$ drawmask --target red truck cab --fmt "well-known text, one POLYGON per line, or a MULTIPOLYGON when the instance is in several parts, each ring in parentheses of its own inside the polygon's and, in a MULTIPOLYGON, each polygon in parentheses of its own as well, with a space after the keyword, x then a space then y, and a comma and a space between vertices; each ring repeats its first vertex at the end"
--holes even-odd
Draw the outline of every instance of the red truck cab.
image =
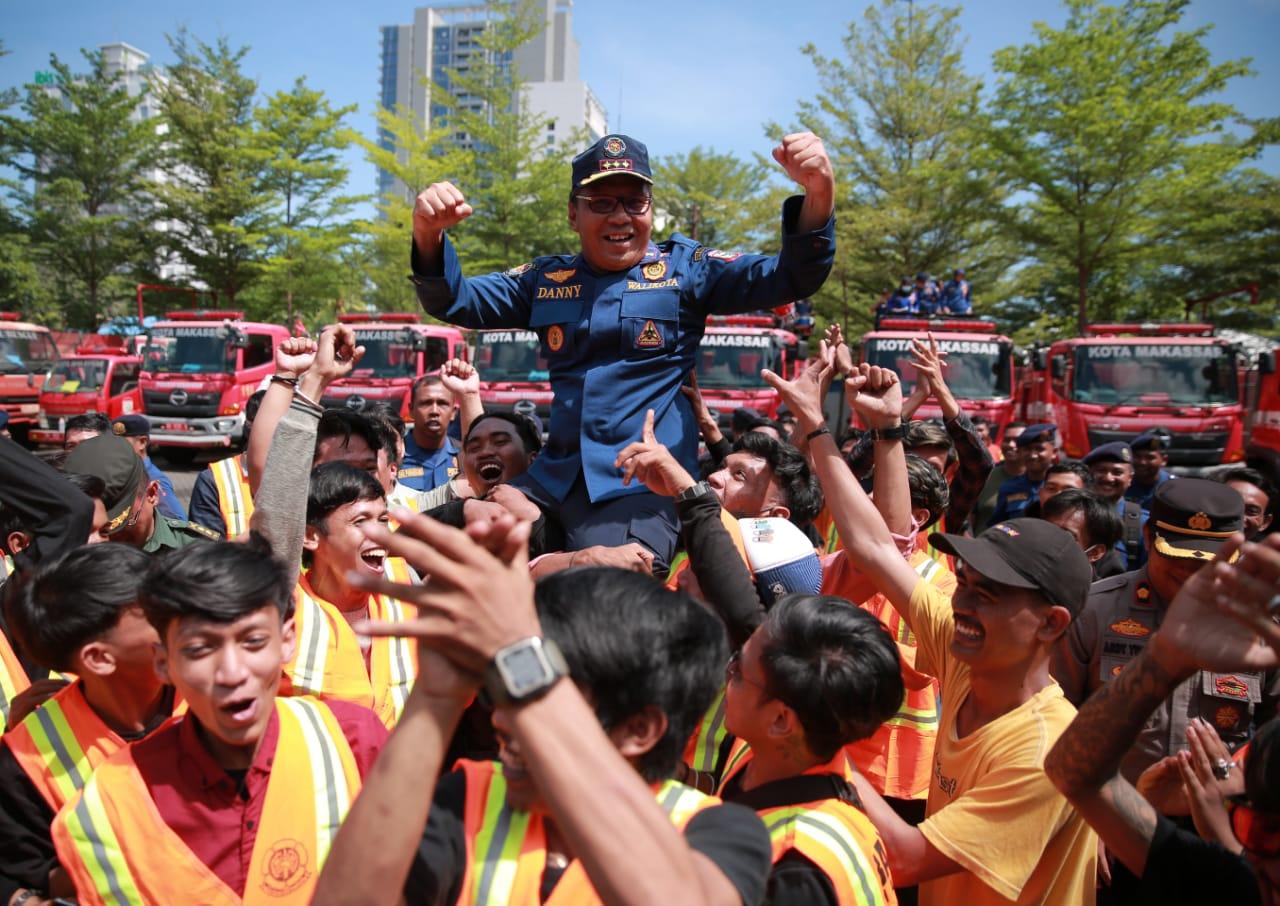
POLYGON ((109 419, 143 410, 140 383, 141 357, 129 351, 127 337, 90 335, 76 349, 75 354, 63 358, 53 366, 43 384, 39 397, 38 423, 28 434, 33 443, 62 445, 66 421, 73 416, 92 411, 101 413, 109 419))
POLYGON ((474 335, 474 363, 480 374, 482 402, 485 412, 513 412, 525 415, 537 415, 542 422, 544 431, 548 430, 553 397, 547 360, 542 355, 539 337, 535 331, 515 329, 478 331, 474 335))
POLYGON ((767 315, 710 316, 699 347, 696 369, 697 382, 704 401, 724 431, 731 426, 733 411, 743 408, 751 409, 769 418, 776 416, 780 403, 777 393, 761 379, 760 373, 763 368, 788 378, 794 375, 799 359, 799 340, 793 332, 776 327, 776 318, 767 315))
MULTIPOLYGON (((877 366, 892 368, 901 377, 903 396, 911 393, 917 377, 911 358, 911 340, 927 340, 927 332, 932 332, 941 352, 946 353, 944 378, 963 411, 971 418, 981 416, 990 424, 992 441, 999 442, 1014 416, 1015 360, 1012 339, 999 333, 993 321, 967 318, 937 319, 910 318, 881 320, 878 328, 865 334, 861 340, 861 360, 877 366)), ((941 418, 942 412, 931 397, 915 414, 915 418, 941 418)))
POLYGON ((241 311, 173 311, 149 329, 142 353, 141 386, 144 412, 151 424, 151 443, 168 450, 171 458, 175 452, 227 448, 242 442, 245 422, 243 410, 246 401, 274 371, 274 351, 290 334, 282 325, 244 321, 241 311))
POLYGON ((365 355, 350 376, 332 384, 321 402, 325 407, 346 407, 358 412, 377 403, 388 403, 408 421, 410 417, 409 391, 415 380, 422 375, 437 370, 451 358, 469 359, 464 334, 457 327, 422 324, 418 315, 411 313, 360 313, 339 316, 339 321, 352 327, 356 335, 357 344, 365 347, 365 355))
POLYGON ((20 432, 34 425, 38 418, 40 388, 46 374, 60 357, 49 328, 22 321, 18 313, 4 312, 0 314, 0 408, 9 415, 9 427, 20 432))
POLYGON ((1032 350, 1030 371, 1023 394, 1025 420, 1057 424, 1061 449, 1069 457, 1080 458, 1099 445, 1116 441, 1128 442, 1150 428, 1163 427, 1172 434, 1169 465, 1188 471, 1244 461, 1244 413, 1240 385, 1240 352, 1234 344, 1215 336, 1212 325, 1201 323, 1142 324, 1099 323, 1087 326, 1085 336, 1061 340, 1032 350))

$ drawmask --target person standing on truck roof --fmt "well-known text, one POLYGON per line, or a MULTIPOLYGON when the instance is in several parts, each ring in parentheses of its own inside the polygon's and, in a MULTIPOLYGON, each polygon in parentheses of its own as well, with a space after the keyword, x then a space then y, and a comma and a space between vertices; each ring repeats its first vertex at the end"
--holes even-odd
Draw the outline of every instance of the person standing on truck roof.
POLYGON ((941 297, 941 310, 943 314, 962 315, 968 315, 972 313, 972 306, 970 285, 966 279, 964 269, 958 268, 953 271, 953 278, 944 285, 941 297))
POLYGON ((111 423, 112 433, 127 440, 141 459, 148 478, 159 485, 158 509, 163 516, 182 521, 187 521, 187 514, 169 477, 155 465, 148 455, 150 428, 150 423, 145 416, 137 414, 129 414, 116 417, 111 423))
POLYGON ((1004 482, 999 490, 995 509, 989 521, 989 526, 1025 515, 1024 511, 1037 497, 1040 486, 1045 480, 1049 467, 1057 462, 1056 427, 1052 424, 1038 424, 1026 427, 1017 438, 1016 444, 1024 467, 1023 474, 1004 482))
POLYGON ((554 398, 547 447, 516 485, 545 510, 559 514, 570 550, 598 544, 615 546, 638 540, 655 552, 655 568, 665 570, 675 551, 677 523, 673 505, 637 483, 626 487, 614 462, 619 451, 640 437, 647 410, 655 410, 657 439, 671 448, 685 468, 694 469, 698 434, 691 408, 679 389, 693 367, 708 315, 764 310, 815 294, 825 280, 834 260, 834 177, 822 140, 810 132, 785 136, 773 157, 806 192, 784 202, 782 249, 776 257, 710 249, 679 235, 657 244, 651 240, 653 221, 652 175, 646 146, 628 135, 608 134, 573 160, 567 214, 582 243, 577 254, 542 257, 499 274, 465 278, 456 252, 446 233, 473 213, 462 192, 448 181, 434 184, 418 196, 415 208, 411 262, 420 303, 430 315, 470 328, 526 328, 536 330, 548 361, 554 398))
POLYGON ((417 492, 427 492, 447 483, 458 472, 457 455, 461 451, 447 432, 457 410, 453 396, 438 372, 420 376, 414 383, 411 390, 410 415, 414 426, 405 438, 405 453, 397 477, 400 483, 417 492))
POLYGON ((1163 429, 1151 429, 1139 435, 1129 444, 1133 454, 1133 479, 1125 493, 1125 498, 1136 502, 1145 510, 1150 510, 1156 488, 1165 481, 1175 477, 1167 468, 1169 457, 1170 435, 1163 429))
POLYGON ((1089 468, 1094 480, 1093 490, 1115 507, 1121 519, 1123 528, 1120 541, 1115 545, 1114 552, 1123 562, 1123 572, 1139 569, 1146 560, 1145 547, 1142 543, 1142 532, 1148 518, 1148 511, 1125 496, 1134 476, 1133 454, 1129 445, 1122 442, 1114 442, 1099 446, 1086 455, 1082 461, 1089 468))

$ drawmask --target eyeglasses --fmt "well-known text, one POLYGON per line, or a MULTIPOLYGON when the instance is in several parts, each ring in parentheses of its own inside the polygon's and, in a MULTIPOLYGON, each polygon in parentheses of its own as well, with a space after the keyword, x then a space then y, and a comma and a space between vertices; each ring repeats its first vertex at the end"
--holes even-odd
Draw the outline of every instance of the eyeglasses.
POLYGON ((1280 856, 1280 817, 1259 811, 1249 803, 1243 794, 1227 798, 1228 813, 1233 833, 1246 851, 1259 858, 1265 859, 1280 856))
POLYGON ((726 665, 725 672, 726 685, 741 681, 767 692, 767 690, 764 685, 752 681, 745 677, 742 668, 742 654, 741 649, 737 649, 730 657, 726 665))
POLYGON ((634 196, 623 198, 615 196, 576 195, 575 197, 585 202, 588 209, 593 213, 600 215, 609 215, 615 212, 620 203, 626 213, 635 216, 642 215, 648 211, 652 200, 650 196, 634 196))

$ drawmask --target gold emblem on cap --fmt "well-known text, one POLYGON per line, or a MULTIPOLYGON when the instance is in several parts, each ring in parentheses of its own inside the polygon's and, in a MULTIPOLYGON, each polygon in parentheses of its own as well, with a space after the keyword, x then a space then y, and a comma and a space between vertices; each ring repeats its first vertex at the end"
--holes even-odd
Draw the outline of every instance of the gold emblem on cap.
POLYGON ((1212 524, 1211 519, 1203 512, 1198 512, 1188 520, 1188 526, 1193 529, 1200 531, 1208 530, 1212 524))
POLYGON ((120 422, 115 422, 112 427, 113 434, 117 436, 125 436, 126 428, 124 424, 120 422))

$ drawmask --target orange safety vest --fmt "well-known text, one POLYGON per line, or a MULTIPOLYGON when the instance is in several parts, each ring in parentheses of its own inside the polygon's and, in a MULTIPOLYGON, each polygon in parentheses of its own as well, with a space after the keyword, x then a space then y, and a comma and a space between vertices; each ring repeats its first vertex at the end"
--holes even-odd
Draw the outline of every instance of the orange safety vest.
MULTIPOLYGON (((297 642, 293 657, 284 664, 279 695, 305 695, 349 701, 373 709, 388 728, 393 728, 403 710, 417 674, 417 645, 414 639, 385 637, 373 639, 369 663, 367 667, 358 638, 339 609, 316 595, 304 575, 295 588, 295 625, 297 642)), ((401 622, 417 618, 417 607, 380 594, 369 596, 369 619, 378 621, 401 622)), ((393 581, 408 581, 408 576, 399 574, 404 565, 394 565, 388 559, 387 575, 393 581)))
MULTIPOLYGON (((880 835, 866 815, 853 805, 836 798, 825 799, 760 809, 757 813, 766 826, 772 844, 772 860, 775 865, 789 852, 798 852, 821 869, 833 886, 837 900, 843 906, 896 906, 897 900, 880 835)), ((721 792, 731 778, 744 770, 751 758, 749 746, 740 739, 735 745, 721 785, 721 792)), ((830 762, 807 770, 803 774, 836 774, 848 780, 851 774, 844 753, 838 753, 830 762)))
MULTIPOLYGON (((845 751, 880 795, 901 799, 927 799, 941 707, 939 683, 935 677, 916 667, 916 638, 898 612, 883 595, 877 594, 859 606, 878 617, 893 636, 898 645, 905 691, 903 703, 897 712, 869 737, 847 746, 845 751)), ((908 558, 908 562, 925 579, 943 588, 954 587, 954 575, 925 551, 916 550, 908 558)))
POLYGON ((82 787, 97 766, 126 745, 125 741, 102 721, 86 700, 81 683, 77 681, 64 688, 34 711, 3 737, 3 742, 55 814, 82 787))
POLYGON ((252 495, 243 460, 246 453, 213 462, 209 467, 218 495, 219 507, 225 526, 227 539, 234 539, 249 531, 251 518, 254 510, 252 495))
POLYGON ((222 906, 246 904, 308 905, 319 873, 341 823, 362 784, 351 747, 329 708, 311 698, 276 699, 280 734, 242 898, 194 856, 193 852, 163 820, 127 746, 101 764, 78 795, 56 817, 51 830, 59 860, 74 882, 81 905, 189 903, 222 906))
POLYGON ((19 694, 29 688, 31 684, 26 672, 16 655, 4 633, 0 631, 0 730, 7 723, 11 700, 19 694))
MULTIPOLYGON (((691 573, 687 578, 683 575, 690 567, 687 551, 682 551, 673 559, 666 582, 666 587, 670 590, 684 589, 688 591, 688 583, 694 579, 691 573)), ((720 516, 723 526, 729 534, 744 563, 750 572, 750 567, 741 533, 738 519, 722 507, 720 511, 720 516)))
MULTIPOLYGON (((506 803, 506 784, 500 763, 460 760, 457 765, 465 774, 466 786, 464 821, 466 844, 466 867, 457 906, 540 906, 540 884, 546 865, 546 835, 541 815, 514 810, 506 803)), ((668 779, 657 787, 655 797, 675 827, 682 830, 698 811, 720 804, 720 800, 668 779)), ((572 861, 543 906, 591 906, 602 903, 580 861, 572 861)))

